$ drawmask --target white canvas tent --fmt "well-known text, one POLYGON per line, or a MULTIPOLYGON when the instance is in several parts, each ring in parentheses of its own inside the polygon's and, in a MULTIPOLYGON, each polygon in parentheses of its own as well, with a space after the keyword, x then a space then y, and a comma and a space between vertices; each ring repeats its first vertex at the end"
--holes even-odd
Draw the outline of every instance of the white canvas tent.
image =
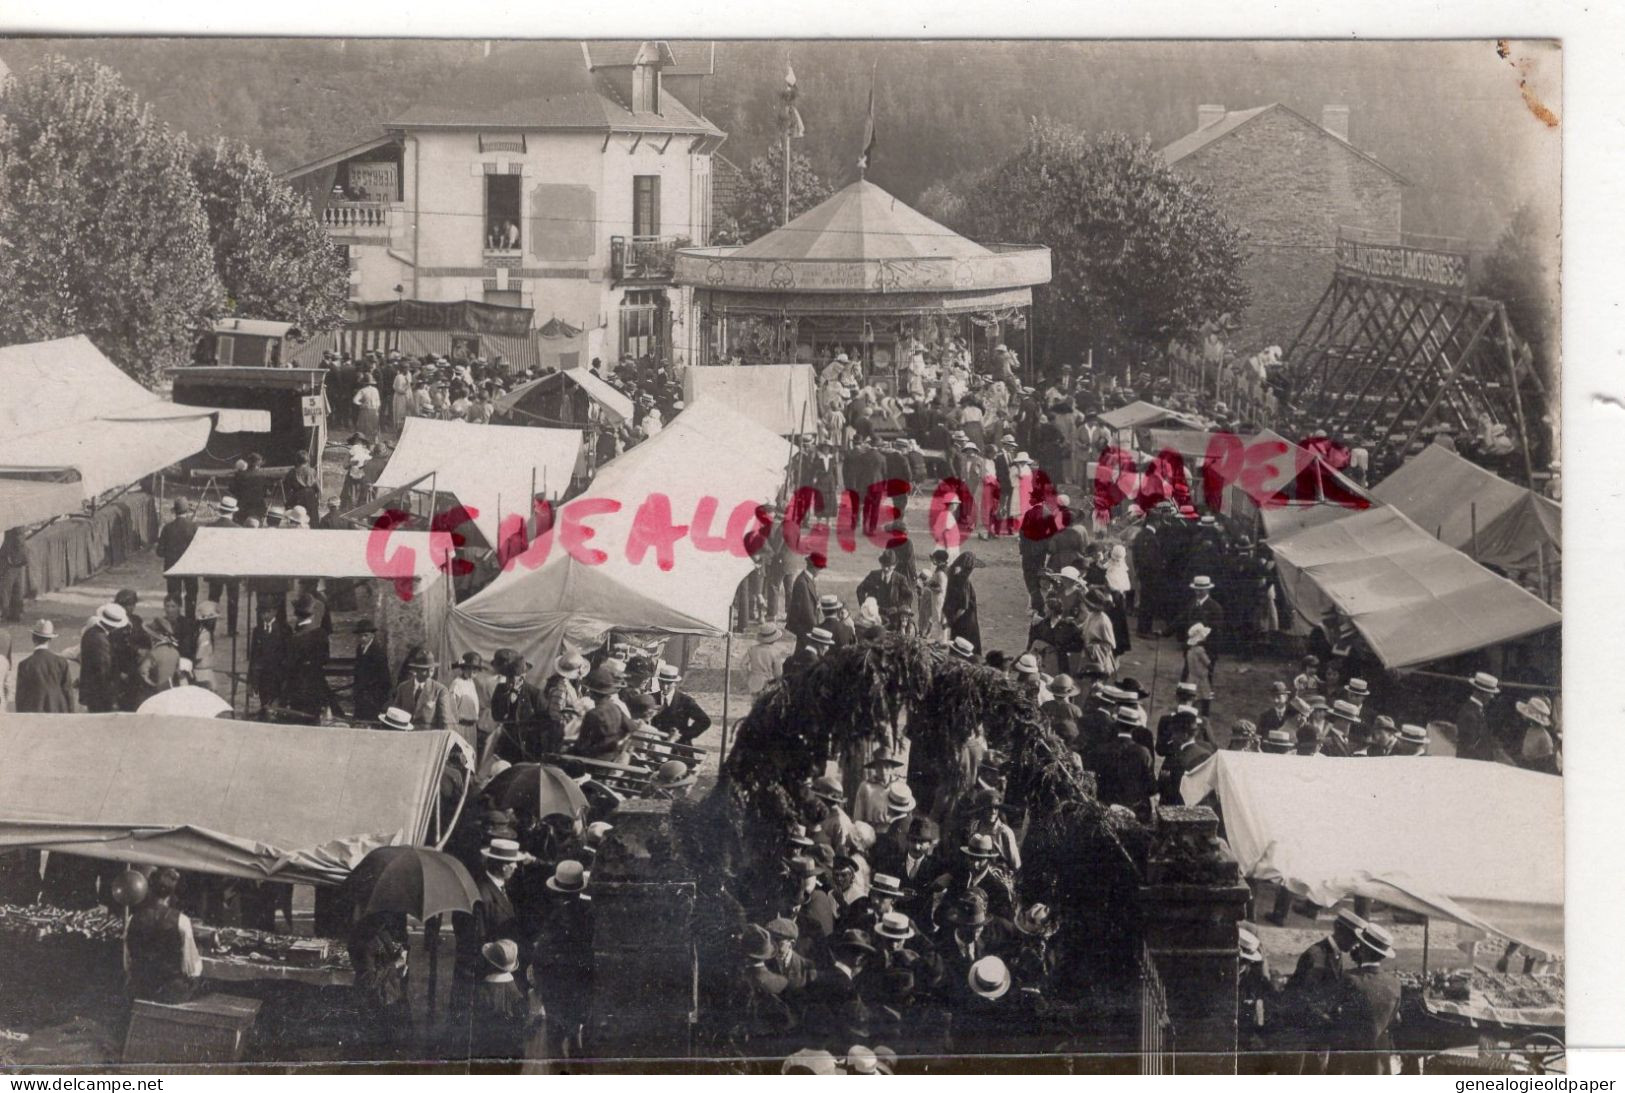
POLYGON ((639 508, 654 494, 668 500, 673 524, 689 525, 702 498, 713 497, 717 507, 708 533, 720 537, 736 504, 773 500, 783 483, 790 445, 751 420, 708 398, 681 411, 660 433, 600 468, 589 489, 569 504, 616 502, 619 509, 587 520, 594 533, 586 546, 606 554, 601 564, 588 564, 564 552, 555 529, 545 560, 534 569, 518 559, 486 589, 453 610, 449 623, 451 654, 477 650, 487 657, 498 647, 515 647, 533 664, 545 665, 565 641, 583 647, 613 627, 681 633, 723 633, 736 588, 753 564, 747 556, 698 549, 691 531, 674 544, 672 568, 662 571, 652 550, 636 564, 628 559, 626 549, 639 508))
MULTIPOLYGON (((469 765, 468 746, 451 731, 396 732, 139 714, 13 714, 0 721, 0 749, 10 760, 0 766, 0 849, 35 848, 128 863, 158 865, 251 879, 324 884, 339 883, 368 852, 381 845, 420 843, 434 837, 443 767, 458 752, 469 765)), ((439 817, 449 832, 453 815, 439 817)))
POLYGON ((395 530, 374 544, 372 531, 270 528, 200 527, 182 556, 164 575, 251 578, 391 579, 405 576, 433 582, 439 571, 437 567, 451 547, 449 534, 395 530))
POLYGON ((818 421, 815 372, 810 364, 777 364, 737 367, 715 366, 692 366, 685 371, 683 379, 685 401, 691 404, 705 398, 718 400, 772 432, 784 436, 816 431, 818 421))
POLYGON ((1181 795, 1189 802, 1217 793, 1230 847, 1248 878, 1281 883, 1295 894, 1326 908, 1351 896, 1364 896, 1415 912, 1454 920, 1558 955, 1563 951, 1564 858, 1562 778, 1498 764, 1449 758, 1310 758, 1224 751, 1186 776, 1181 795))
POLYGON ((0 474, 71 468, 79 475, 86 499, 129 484, 192 455, 206 446, 211 430, 265 432, 271 428, 268 412, 182 405, 167 401, 123 373, 82 334, 72 337, 0 348, 0 447, 0 474))
POLYGON ((580 430, 505 426, 409 417, 395 449, 375 485, 380 493, 409 486, 424 494, 438 493, 437 509, 451 509, 451 498, 477 513, 472 522, 493 549, 499 542, 499 528, 504 519, 516 516, 523 520, 531 516, 533 493, 559 496, 569 487, 582 441, 580 430))

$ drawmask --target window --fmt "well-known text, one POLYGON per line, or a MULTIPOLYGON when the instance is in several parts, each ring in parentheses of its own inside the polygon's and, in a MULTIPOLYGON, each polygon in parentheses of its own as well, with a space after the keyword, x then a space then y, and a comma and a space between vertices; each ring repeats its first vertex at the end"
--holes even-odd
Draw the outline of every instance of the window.
POLYGON ((633 70, 633 112, 659 114, 660 110, 660 72, 658 67, 652 64, 643 63, 635 66, 633 70))
POLYGON ((516 251, 521 248, 521 209, 520 200, 521 176, 516 174, 486 174, 485 179, 486 220, 486 249, 516 251))
POLYGON ((485 289, 483 294, 485 303, 509 307, 522 307, 522 293, 518 290, 503 290, 485 289))
POLYGON ((625 294, 620 313, 620 352, 637 357, 659 355, 661 343, 661 315, 665 302, 664 293, 659 291, 630 291, 625 294))
POLYGON ((633 212, 633 234, 635 238, 652 238, 660 236, 660 175, 639 175, 634 177, 633 212))
POLYGON ((233 366, 235 358, 235 338, 229 335, 218 335, 216 339, 216 363, 221 366, 233 366))

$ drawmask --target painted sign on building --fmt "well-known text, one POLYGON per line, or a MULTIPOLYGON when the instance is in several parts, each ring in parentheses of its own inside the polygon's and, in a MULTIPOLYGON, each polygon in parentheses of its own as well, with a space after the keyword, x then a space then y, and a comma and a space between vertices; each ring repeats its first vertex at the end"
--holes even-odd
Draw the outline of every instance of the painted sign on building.
POLYGON ((1423 287, 1465 291, 1468 279, 1468 257, 1464 254, 1392 244, 1369 243, 1340 238, 1337 243, 1337 266, 1341 270, 1363 276, 1407 283, 1423 287))
POLYGON ((348 168, 350 188, 359 192, 368 200, 382 202, 394 202, 397 198, 397 168, 395 163, 351 163, 348 168))

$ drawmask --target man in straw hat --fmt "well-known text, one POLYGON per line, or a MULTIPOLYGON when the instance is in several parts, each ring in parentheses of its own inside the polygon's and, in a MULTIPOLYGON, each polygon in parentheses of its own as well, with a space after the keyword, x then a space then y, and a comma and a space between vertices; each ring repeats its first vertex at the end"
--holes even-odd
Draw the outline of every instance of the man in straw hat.
MULTIPOLYGON (((1299 1058, 1303 1073, 1324 1073, 1331 1014, 1342 979, 1352 964, 1348 955, 1355 948, 1358 931, 1367 926, 1366 920, 1347 907, 1336 911, 1331 934, 1314 943, 1299 956, 1293 973, 1283 990, 1282 1012, 1294 1014, 1291 1040, 1305 1053, 1299 1058)), ((1268 918, 1277 925, 1284 925, 1285 913, 1278 898, 1276 909, 1268 918)))
POLYGON ((1329 1074, 1388 1074, 1393 1045, 1389 1032, 1400 1004, 1401 988, 1397 977, 1382 964, 1396 955, 1388 930, 1368 921, 1355 929, 1355 941, 1348 954, 1353 965, 1347 969, 1331 998, 1329 1074))
POLYGON ((712 726, 712 720, 693 697, 679 687, 683 677, 676 664, 662 662, 657 670, 656 679, 658 686, 656 697, 658 710, 651 720, 651 726, 669 739, 674 737, 680 743, 689 744, 706 732, 712 726))
POLYGON ((17 713, 53 713, 74 712, 75 707, 72 688, 72 671, 68 660, 49 648, 57 633, 51 619, 40 619, 31 631, 32 651, 17 663, 15 700, 17 713))
POLYGON ((1361 725, 1361 710, 1347 699, 1336 699, 1331 705, 1328 715, 1327 729, 1321 740, 1320 753, 1331 757, 1347 757, 1354 754, 1355 744, 1350 738, 1356 727, 1361 725))
POLYGON ((478 901, 470 912, 455 912, 452 922, 456 945, 454 970, 453 1011, 465 1011, 472 999, 473 986, 487 971, 482 949, 490 942, 506 939, 518 941, 519 925, 506 886, 525 857, 516 839, 494 838, 480 852, 482 869, 476 881, 478 901))
POLYGON ((1551 706, 1546 698, 1537 696, 1525 701, 1516 701, 1514 706, 1522 721, 1520 739, 1515 736, 1513 743, 1519 765, 1527 769, 1555 775, 1562 773, 1562 759, 1559 735, 1554 725, 1551 706))
POLYGON ((1489 727, 1487 712, 1489 706, 1500 693, 1498 678, 1486 672, 1476 672, 1469 681, 1469 692, 1455 713, 1454 719, 1457 735, 1457 758, 1499 761, 1502 750, 1489 727))
POLYGON ((746 650, 747 689, 751 695, 758 694, 781 676, 789 650, 778 643, 783 633, 782 629, 773 622, 762 623, 757 632, 755 643, 746 650))
POLYGON ((114 602, 98 608, 81 637, 79 689, 81 702, 87 713, 109 712, 116 707, 118 696, 118 680, 113 656, 112 635, 129 627, 129 618, 125 609, 114 602))
POLYGON ((1429 730, 1423 726, 1407 723, 1401 725, 1391 753, 1398 756, 1419 756, 1427 754, 1429 743, 1429 730))
POLYGON ((617 698, 620 687, 612 667, 607 662, 593 669, 586 677, 584 686, 595 705, 583 717, 573 752, 580 756, 614 761, 620 755, 632 735, 634 722, 617 698))
POLYGON ((1134 740, 1135 729, 1144 727, 1144 714, 1137 705, 1118 706, 1115 716, 1116 726, 1115 736, 1090 757, 1090 767, 1098 778, 1097 798, 1104 804, 1121 806, 1132 811, 1146 823, 1151 815, 1151 797, 1157 789, 1153 757, 1150 751, 1134 740))
POLYGON ((453 728, 454 720, 448 687, 432 677, 437 661, 431 652, 420 648, 412 653, 407 660, 408 677, 397 686, 391 700, 391 704, 407 711, 411 718, 414 728, 422 730, 441 730, 453 728))

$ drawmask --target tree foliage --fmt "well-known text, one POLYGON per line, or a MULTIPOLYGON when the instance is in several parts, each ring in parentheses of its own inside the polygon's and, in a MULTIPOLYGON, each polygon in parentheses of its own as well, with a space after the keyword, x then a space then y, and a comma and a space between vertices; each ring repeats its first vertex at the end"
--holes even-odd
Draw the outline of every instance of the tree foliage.
POLYGON ((0 91, 0 341, 19 342, 83 333, 132 376, 151 384, 162 369, 187 361, 197 332, 217 313, 222 298, 208 239, 208 225, 189 169, 190 149, 185 137, 159 122, 112 70, 93 62, 75 63, 53 56, 0 91))
POLYGON ((1086 346, 1106 348, 1158 344, 1196 330, 1204 321, 1245 308, 1248 292, 1242 277, 1241 232, 1228 223, 1204 189, 1170 169, 1150 143, 1111 133, 1090 139, 1066 126, 1034 120, 1023 148, 977 178, 951 226, 984 242, 1042 242, 1052 249, 1053 281, 1035 291, 1036 316, 1054 351, 1081 354, 1086 346))
MULTIPOLYGON (((747 243, 783 225, 783 144, 773 144, 766 155, 757 157, 742 171, 732 215, 732 230, 740 243, 747 243)), ((792 151, 790 209, 792 219, 823 201, 833 192, 831 186, 815 173, 808 158, 800 152, 792 151)))
POLYGON ((309 203, 273 174, 260 153, 247 145, 222 139, 211 147, 197 149, 192 158, 192 173, 200 192, 208 223, 216 270, 227 296, 226 311, 244 316, 293 322, 306 333, 334 328, 342 318, 348 295, 347 267, 340 254, 312 213, 309 203))
POLYGON ((1526 202, 1517 209, 1485 263, 1478 288, 1485 295, 1503 302, 1514 331, 1528 342, 1536 366, 1548 391, 1555 392, 1560 386, 1557 364, 1559 347, 1558 278, 1559 229, 1551 202, 1526 202))

